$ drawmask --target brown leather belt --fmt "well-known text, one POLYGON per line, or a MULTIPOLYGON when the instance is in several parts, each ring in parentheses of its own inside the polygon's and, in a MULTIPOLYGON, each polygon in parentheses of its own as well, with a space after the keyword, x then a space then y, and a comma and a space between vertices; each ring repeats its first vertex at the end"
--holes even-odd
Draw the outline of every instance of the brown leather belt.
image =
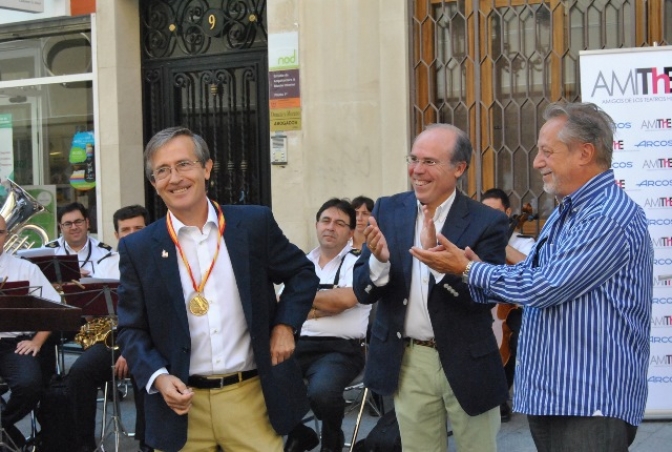
POLYGON ((253 370, 243 371, 220 377, 205 376, 195 375, 189 376, 187 384, 190 387, 197 389, 220 389, 229 385, 236 384, 254 377, 258 375, 258 370, 254 368, 253 370))
POLYGON ((408 345, 416 345, 428 347, 436 349, 437 347, 437 343, 436 345, 435 339, 425 340, 419 340, 411 338, 404 338, 404 342, 408 345))

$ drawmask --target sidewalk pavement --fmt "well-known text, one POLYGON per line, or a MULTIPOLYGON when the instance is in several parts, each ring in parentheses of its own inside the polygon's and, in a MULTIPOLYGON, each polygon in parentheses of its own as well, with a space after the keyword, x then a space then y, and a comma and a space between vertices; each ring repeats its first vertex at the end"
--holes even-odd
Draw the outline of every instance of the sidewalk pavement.
MULTIPOLYGON (((663 421, 645 421, 639 428, 635 441, 629 450, 632 452, 659 452, 672 450, 672 419, 663 421)), ((528 427, 526 416, 514 412, 510 421, 502 424, 498 436, 498 452, 534 452, 535 448, 528 427)), ((135 425, 135 409, 133 400, 132 389, 129 384, 127 395, 120 401, 120 419, 128 431, 132 432, 135 425)), ((375 425, 379 418, 373 416, 365 409, 360 428, 358 439, 364 438, 375 425)), ((106 426, 107 434, 104 443, 104 450, 109 451, 115 451, 115 437, 114 432, 110 432, 111 420, 111 402, 108 406, 106 426)), ((119 437, 119 452, 137 452, 138 444, 133 438, 122 433, 119 437)), ((344 421, 343 428, 347 442, 351 438, 355 423, 357 414, 354 410, 347 413, 344 421)), ((97 436, 100 437, 102 418, 102 400, 98 403, 97 422, 97 436)), ((26 418, 17 425, 27 436, 30 431, 29 420, 26 418)), ((66 368, 76 359, 77 355, 66 353, 66 368)), ((454 440, 450 438, 448 452, 457 452, 454 440)), ((390 409, 392 405, 391 399, 386 398, 386 409, 390 409)), ((314 428, 313 422, 307 424, 314 428)), ((312 451, 319 451, 319 446, 312 451)))

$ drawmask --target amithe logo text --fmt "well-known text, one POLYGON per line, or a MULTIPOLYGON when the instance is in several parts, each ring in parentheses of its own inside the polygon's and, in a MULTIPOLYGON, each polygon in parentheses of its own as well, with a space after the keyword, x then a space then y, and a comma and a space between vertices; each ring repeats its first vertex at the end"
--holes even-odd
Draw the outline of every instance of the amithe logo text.
POLYGON ((617 95, 639 95, 662 94, 670 94, 672 67, 664 67, 662 68, 651 67, 647 68, 636 68, 626 72, 619 72, 613 71, 605 73, 600 70, 593 84, 591 97, 594 97, 596 92, 605 93, 610 97, 617 95))

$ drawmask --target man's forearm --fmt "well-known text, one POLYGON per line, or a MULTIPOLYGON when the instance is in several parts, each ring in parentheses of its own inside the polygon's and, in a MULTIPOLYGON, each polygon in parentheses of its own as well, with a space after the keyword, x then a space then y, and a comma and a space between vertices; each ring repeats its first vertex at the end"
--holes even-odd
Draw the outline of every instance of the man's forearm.
POLYGON ((326 290, 322 290, 317 292, 313 303, 313 307, 322 312, 332 315, 337 314, 353 307, 358 303, 353 290, 351 287, 345 287, 343 288, 337 288, 326 290))

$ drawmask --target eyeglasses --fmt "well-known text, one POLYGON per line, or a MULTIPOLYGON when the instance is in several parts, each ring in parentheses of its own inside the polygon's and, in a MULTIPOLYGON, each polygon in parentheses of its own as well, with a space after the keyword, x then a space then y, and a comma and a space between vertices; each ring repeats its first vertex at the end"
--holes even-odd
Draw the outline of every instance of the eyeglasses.
POLYGON ((197 160, 195 161, 190 161, 187 160, 176 163, 174 167, 168 166, 163 166, 156 169, 152 172, 153 178, 158 181, 164 180, 170 176, 173 168, 180 174, 186 173, 194 169, 197 164, 201 164, 201 162, 197 160))
POLYGON ((81 226, 85 223, 86 219, 77 219, 79 220, 65 222, 60 225, 62 229, 69 229, 73 227, 73 226, 77 226, 77 227, 81 226))
POLYGON ((350 225, 345 222, 341 220, 332 220, 329 218, 323 218, 318 221, 322 224, 322 225, 327 226, 331 224, 332 222, 337 226, 341 228, 350 228, 350 225))
POLYGON ((431 167, 448 164, 450 162, 442 162, 437 160, 431 159, 419 159, 415 156, 411 155, 407 155, 405 159, 409 166, 416 166, 421 164, 426 166, 431 167))

